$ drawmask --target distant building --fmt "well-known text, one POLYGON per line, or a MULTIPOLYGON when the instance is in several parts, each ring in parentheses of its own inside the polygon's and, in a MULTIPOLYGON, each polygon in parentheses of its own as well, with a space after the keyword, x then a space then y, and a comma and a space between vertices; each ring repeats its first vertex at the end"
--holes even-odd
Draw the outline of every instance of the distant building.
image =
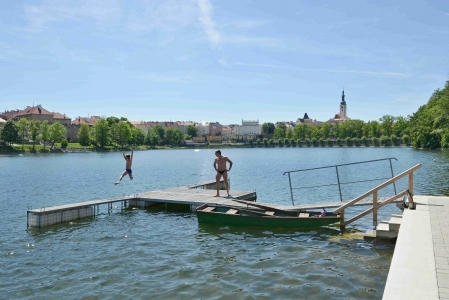
POLYGON ((222 134, 223 126, 218 122, 212 122, 210 123, 209 124, 209 136, 221 136, 222 134))
POLYGON ((259 124, 259 120, 242 120, 242 125, 237 125, 233 128, 235 128, 235 137, 237 140, 241 140, 246 141, 250 138, 254 139, 261 135, 262 133, 262 125, 259 124))
POLYGON ((340 109, 339 114, 335 114, 334 118, 327 121, 333 123, 340 122, 347 120, 351 120, 350 119, 347 115, 347 104, 346 104, 344 91, 343 89, 342 93, 340 105, 340 109))

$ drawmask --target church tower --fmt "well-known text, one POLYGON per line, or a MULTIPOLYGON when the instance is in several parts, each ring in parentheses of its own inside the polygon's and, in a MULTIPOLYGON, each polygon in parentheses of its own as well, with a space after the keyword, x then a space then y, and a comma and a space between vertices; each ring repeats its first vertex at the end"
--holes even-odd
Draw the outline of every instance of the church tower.
POLYGON ((340 104, 340 119, 343 120, 347 119, 348 118, 347 115, 346 105, 345 98, 344 90, 343 88, 342 95, 342 100, 340 104))

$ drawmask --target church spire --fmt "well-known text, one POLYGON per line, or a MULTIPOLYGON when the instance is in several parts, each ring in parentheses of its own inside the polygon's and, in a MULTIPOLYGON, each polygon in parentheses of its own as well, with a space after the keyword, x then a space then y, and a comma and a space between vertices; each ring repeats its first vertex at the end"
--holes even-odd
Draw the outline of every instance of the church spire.
POLYGON ((346 105, 344 92, 344 88, 343 86, 342 97, 341 105, 346 105))

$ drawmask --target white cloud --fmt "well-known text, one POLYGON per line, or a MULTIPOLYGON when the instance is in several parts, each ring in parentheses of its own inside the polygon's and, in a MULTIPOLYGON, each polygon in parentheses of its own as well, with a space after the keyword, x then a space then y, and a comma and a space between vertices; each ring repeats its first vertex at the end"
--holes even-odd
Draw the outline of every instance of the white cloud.
POLYGON ((221 40, 221 36, 219 32, 215 29, 215 23, 212 18, 213 13, 213 9, 211 3, 207 0, 198 0, 198 4, 200 9, 200 14, 199 19, 203 26, 205 32, 210 42, 214 47, 218 45, 219 44, 221 40))

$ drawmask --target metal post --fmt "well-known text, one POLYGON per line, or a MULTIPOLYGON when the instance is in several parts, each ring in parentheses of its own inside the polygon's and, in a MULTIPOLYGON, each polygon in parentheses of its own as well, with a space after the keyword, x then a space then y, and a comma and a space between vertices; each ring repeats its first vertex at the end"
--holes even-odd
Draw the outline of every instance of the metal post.
POLYGON ((338 166, 336 166, 336 170, 338 185, 340 197, 341 203, 342 201, 342 195, 340 181, 339 179, 338 166))
MULTIPOLYGON (((392 178, 394 177, 392 165, 391 158, 389 159, 390 165, 390 166, 392 178)), ((394 185, 394 189, 395 195, 397 195, 396 186, 395 182, 392 184, 394 185)))
POLYGON ((292 206, 294 206, 294 202, 293 198, 292 187, 291 182, 290 173, 288 173, 289 180, 290 190, 291 194, 292 206))
POLYGON ((376 190, 373 194, 373 226, 376 227, 378 222, 377 221, 378 213, 377 200, 378 196, 378 192, 376 190))

